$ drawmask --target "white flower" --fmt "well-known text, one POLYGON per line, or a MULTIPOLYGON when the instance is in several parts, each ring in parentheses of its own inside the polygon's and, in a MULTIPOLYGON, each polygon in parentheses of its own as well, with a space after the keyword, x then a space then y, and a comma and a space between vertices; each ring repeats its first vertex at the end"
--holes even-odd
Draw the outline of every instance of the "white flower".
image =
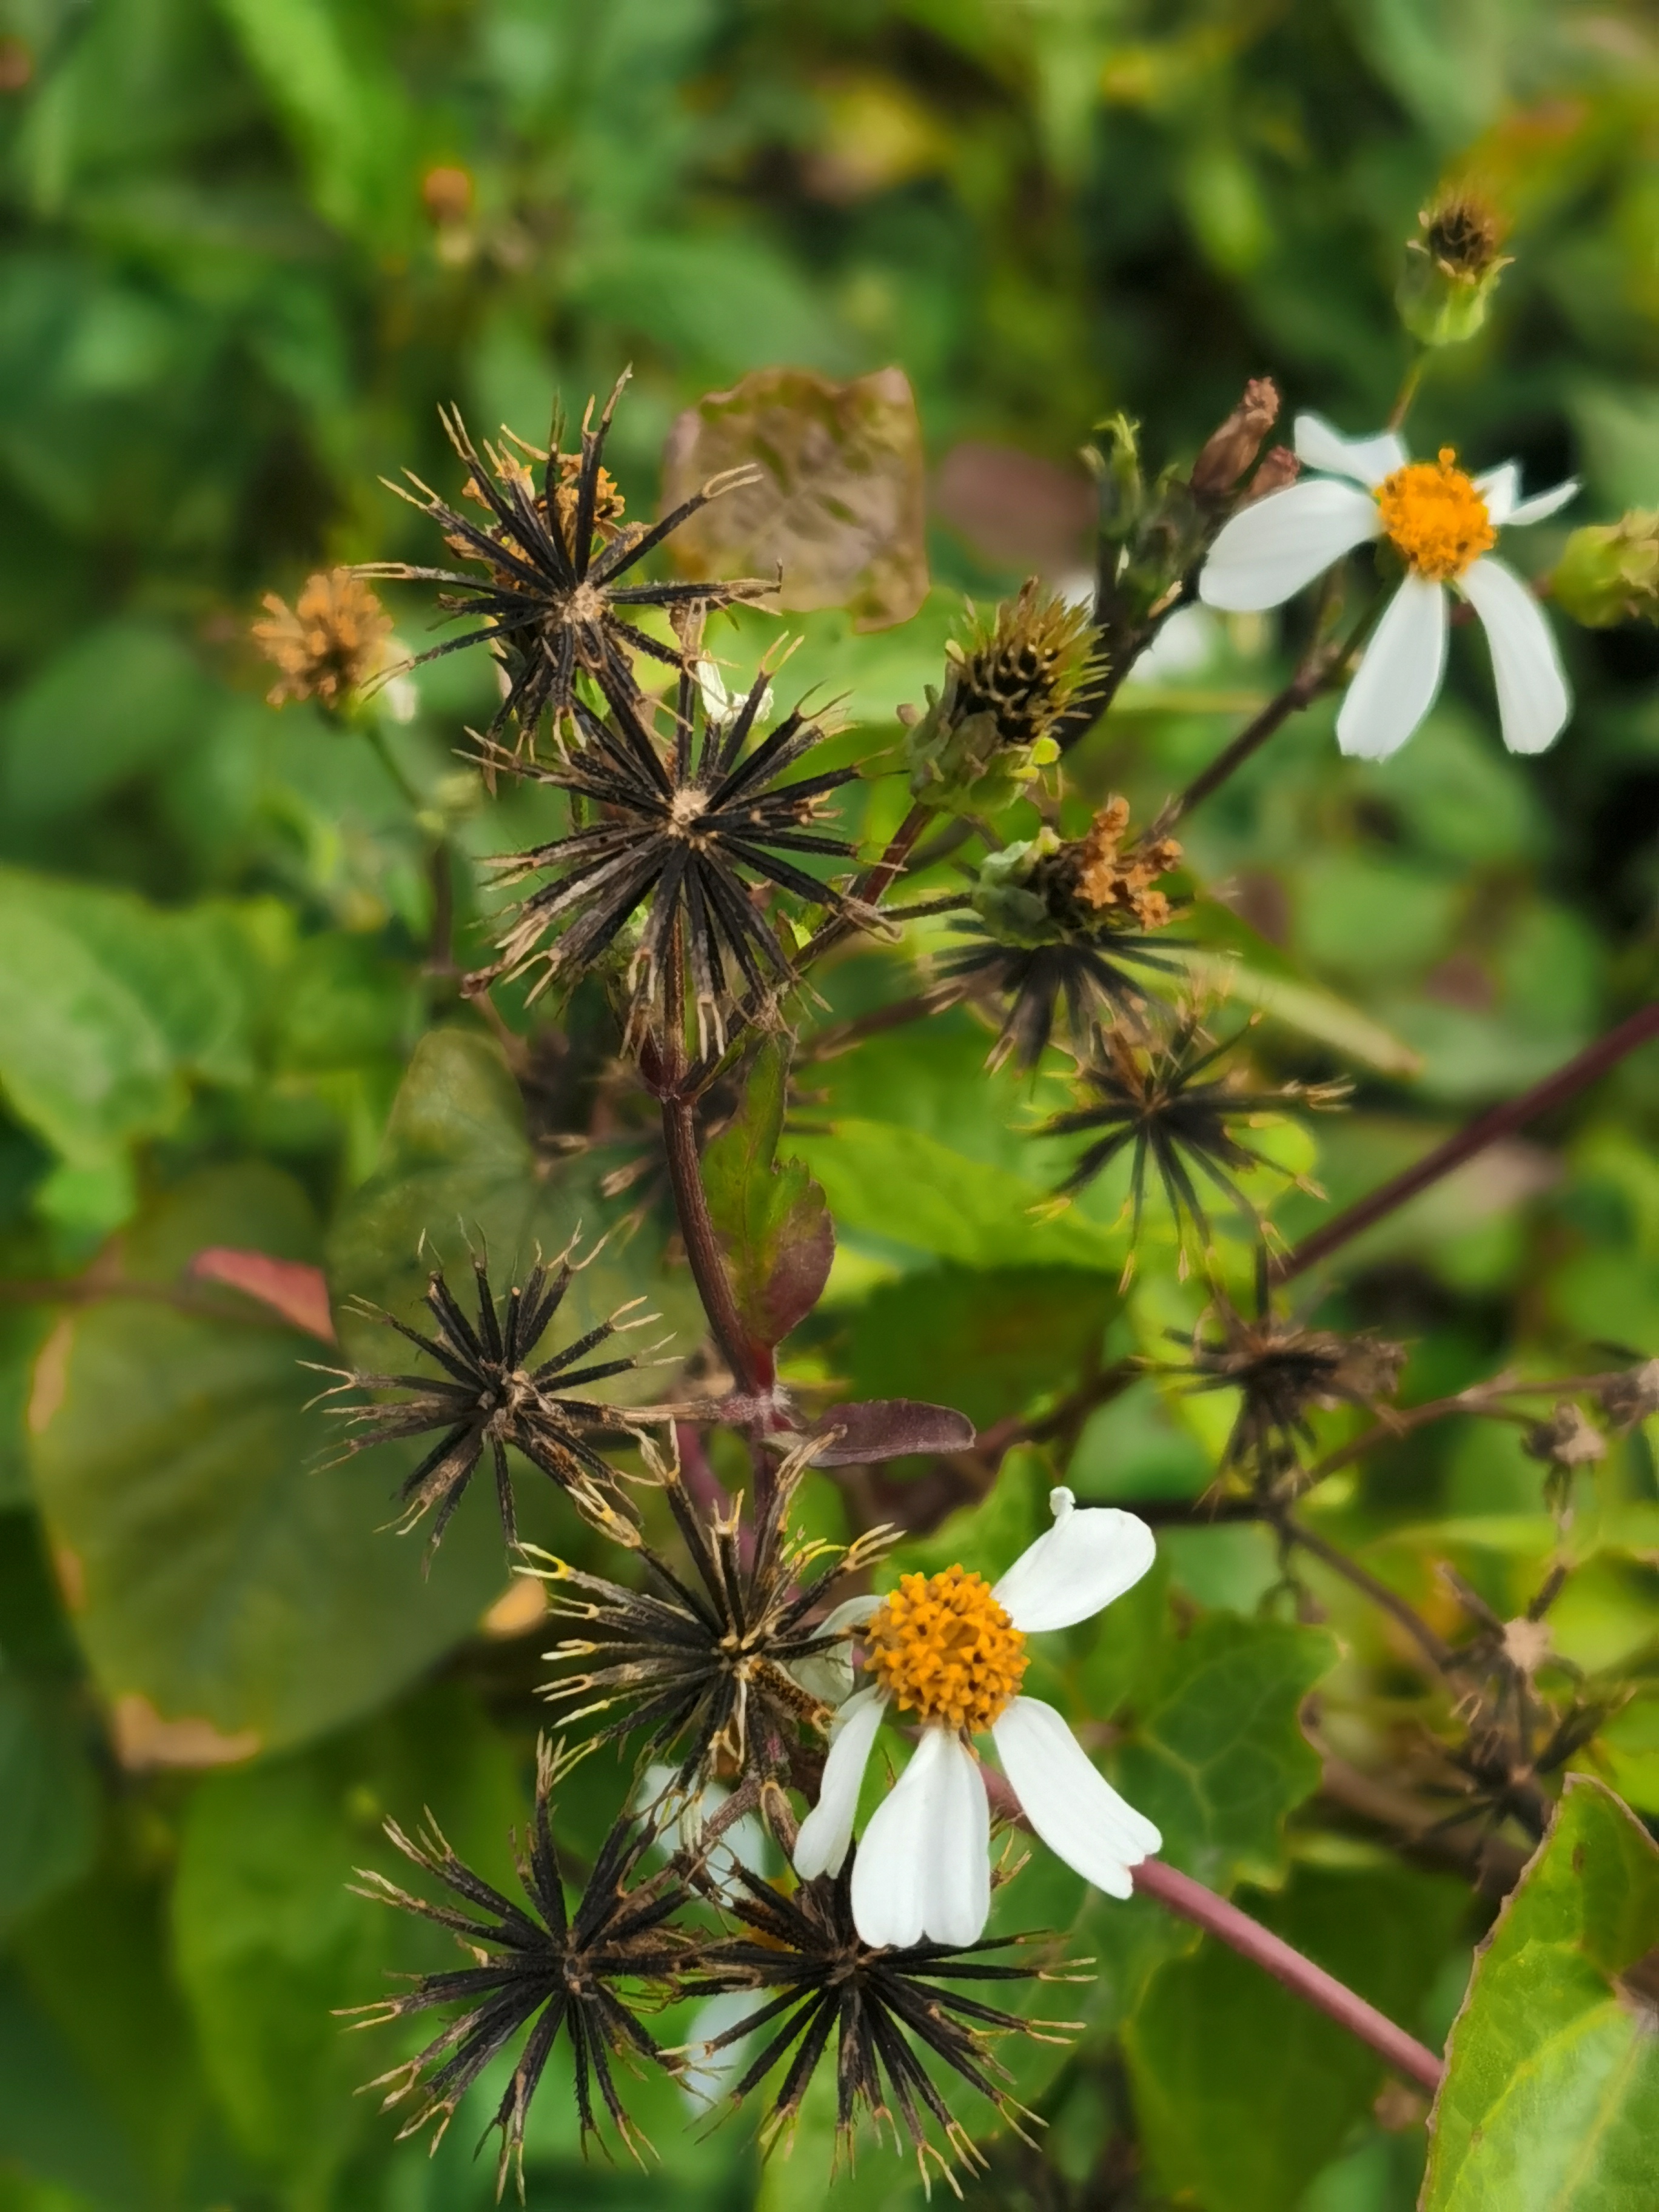
POLYGON ((1387 757, 1408 738, 1435 700, 1444 671, 1448 632, 1447 586, 1457 590, 1483 621, 1491 649, 1504 743, 1516 753, 1541 752, 1559 736, 1571 713, 1570 695, 1549 625, 1520 576, 1487 553, 1500 528, 1534 523, 1556 513, 1577 492, 1575 481, 1523 501, 1514 462, 1474 479, 1457 467, 1450 447, 1432 462, 1411 463, 1394 433, 1347 441, 1316 416, 1300 416, 1295 425, 1296 451, 1315 474, 1242 509, 1221 530, 1199 580, 1200 598, 1222 611, 1257 611, 1279 605, 1364 541, 1387 538, 1403 558, 1408 572, 1385 610, 1343 702, 1336 728, 1342 751, 1371 759, 1387 757))
POLYGON ((957 1565, 932 1578, 913 1574, 873 1609, 866 1634, 872 1684, 850 1696, 839 1711, 817 1802, 801 1826, 793 1856, 802 1879, 841 1869, 851 1844, 860 1786, 884 1714, 892 1701, 921 1722, 921 1741, 898 1782, 868 1824, 854 1866, 850 1904, 859 1935, 871 1946, 975 1942, 983 1932, 990 1905, 989 1812, 986 1786, 969 1737, 986 1729, 1031 1829, 1074 1869, 1110 1895, 1129 1897, 1132 1869, 1161 1845, 1159 1832, 1109 1788, 1053 1706, 1017 1693, 1025 1668, 1024 1636, 1069 1626, 1098 1613, 1145 1575, 1155 1554, 1152 1531, 1134 1516, 1113 1509, 1078 1509, 1069 1489, 1049 1493, 1054 1522, 992 1588, 957 1565))

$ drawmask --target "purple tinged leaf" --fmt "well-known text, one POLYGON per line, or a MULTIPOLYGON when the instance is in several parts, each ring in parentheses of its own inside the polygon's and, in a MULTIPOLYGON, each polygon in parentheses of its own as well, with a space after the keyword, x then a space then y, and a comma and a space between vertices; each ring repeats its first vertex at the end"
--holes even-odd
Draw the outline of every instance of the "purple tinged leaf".
POLYGON ((799 1160, 776 1161, 787 1093, 787 1045, 769 1038, 753 1060, 742 1108, 733 1122, 708 1147, 701 1166, 711 1216, 725 1250, 739 1315, 755 1345, 770 1351, 816 1306, 828 1277, 836 1251, 833 1228, 824 1194, 799 1160))
POLYGON ((969 1417, 950 1407, 906 1399, 852 1402, 829 1408, 817 1425, 827 1438, 811 1462, 819 1468, 876 1462, 912 1455, 946 1455, 971 1449, 977 1433, 969 1417))

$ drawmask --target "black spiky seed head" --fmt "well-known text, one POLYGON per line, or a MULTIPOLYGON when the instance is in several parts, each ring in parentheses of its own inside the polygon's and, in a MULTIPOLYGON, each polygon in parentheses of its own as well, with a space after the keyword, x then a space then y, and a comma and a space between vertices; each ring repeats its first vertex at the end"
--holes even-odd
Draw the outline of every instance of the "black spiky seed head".
POLYGON ((561 454, 556 426, 546 453, 526 447, 529 463, 493 447, 481 457, 454 409, 441 415, 446 434, 470 472, 465 492, 487 509, 487 519, 476 522, 410 474, 411 490, 391 486, 436 521, 451 549, 481 567, 482 575, 399 562, 364 564, 358 575, 438 584, 440 609, 483 624, 429 649, 416 664, 485 641, 503 667, 507 690, 485 738, 493 746, 512 722, 517 728, 519 750, 532 750, 544 714, 557 727, 571 713, 578 676, 588 676, 608 700, 635 696, 635 653, 677 668, 684 665, 684 650, 649 635, 637 625, 641 610, 721 606, 765 597, 776 585, 759 578, 692 584, 641 581, 635 574, 641 561, 709 501, 753 479, 753 470, 738 469, 714 478, 650 529, 619 521, 620 502, 601 460, 616 403, 630 372, 623 371, 594 425, 592 401, 582 420, 580 455, 561 454))
POLYGON ((569 793, 591 811, 586 827, 499 863, 501 881, 538 879, 517 905, 501 946, 501 973, 542 970, 535 988, 575 979, 607 955, 638 916, 638 935, 628 968, 629 1036, 636 1041, 654 1015, 669 1030, 684 1022, 688 993, 702 1050, 723 1039, 733 1009, 759 1010, 793 979, 791 953, 775 923, 750 894, 760 887, 858 923, 866 910, 841 889, 807 872, 803 860, 852 862, 854 848, 817 825, 824 800, 858 774, 845 767, 784 781, 822 743, 825 732, 796 708, 750 748, 770 684, 764 671, 728 719, 711 720, 700 684, 683 672, 665 743, 647 702, 618 698, 603 719, 579 702, 573 711, 580 741, 562 763, 530 767, 529 775, 569 793))
POLYGON ((336 1370, 336 1389, 407 1394, 333 1408, 354 1430, 345 1447, 348 1455, 385 1443, 430 1434, 437 1440, 399 1487, 399 1533, 407 1533, 432 1513, 428 1564, 487 1448, 492 1455, 499 1512, 509 1550, 518 1542, 508 1449, 511 1446, 590 1515, 609 1525, 614 1516, 614 1475, 592 1440, 596 1431, 630 1434, 628 1415, 581 1393, 640 1364, 633 1353, 593 1361, 599 1347, 655 1317, 634 1311, 644 1300, 634 1300, 552 1355, 532 1364, 532 1356, 558 1311, 577 1270, 568 1252, 550 1266, 539 1262, 497 1304, 483 1258, 474 1259, 477 1320, 468 1320, 439 1267, 430 1274, 425 1298, 434 1324, 429 1336, 377 1307, 359 1301, 356 1310, 392 1328, 428 1357, 437 1373, 397 1375, 336 1370))
POLYGON ((529 2030, 491 2125, 500 2135, 496 2197, 514 2166, 523 2199, 523 2139, 526 2117, 551 2051, 562 2032, 570 2047, 583 2148, 600 2131, 593 2089, 623 2143, 638 2160, 648 2146, 629 2118, 617 2086, 617 2064, 681 2070, 678 2057, 659 2045, 639 2016, 673 1999, 692 1940, 671 1924, 690 1895, 672 1864, 641 1881, 641 1863, 658 1838, 652 1823, 624 1815, 605 1840, 575 1908, 568 1907, 552 1828, 552 1791, 561 1770, 545 1741, 539 1746, 534 1813, 529 1832, 514 1844, 524 1905, 506 1897, 459 1860, 430 1816, 416 1838, 389 1820, 385 1832, 404 1857, 461 1900, 459 1907, 410 1893, 374 1870, 360 1869, 356 1893, 448 1928, 473 1964, 416 1978, 410 1990, 350 2012, 354 2026, 368 2028, 448 2005, 461 2008, 423 2051, 365 2086, 386 2090, 382 2110, 414 2101, 398 2140, 432 2126, 434 2151, 462 2098, 489 2062, 529 2030))
POLYGON ((1058 2042, 1075 2023, 1034 2021, 988 2003, 970 1989, 1059 1978, 1042 1964, 1007 1957, 1033 1939, 1000 1936, 959 1948, 933 1943, 873 1949, 859 1937, 850 1913, 851 1858, 837 1877, 818 1876, 787 1895, 740 1868, 726 1905, 743 1930, 712 1948, 690 1993, 775 1992, 705 2047, 711 2056, 753 2037, 764 2037, 763 2046, 732 2088, 739 2101, 784 2065, 762 2135, 769 2143, 792 2127, 811 2080, 835 2039, 838 2144, 848 2153, 860 2119, 890 2130, 896 2148, 907 2138, 927 2179, 930 2160, 959 2194, 951 2163, 968 2170, 985 2164, 981 2154, 948 2106, 928 2063, 941 2065, 977 2090, 1018 2133, 1032 2117, 1009 2094, 1009 2077, 992 2051, 992 2039, 1008 2033, 1058 2042))
POLYGON ((826 1726, 831 1701, 852 1686, 847 1628, 824 1623, 851 1578, 878 1558, 892 1532, 877 1528, 845 1548, 790 1534, 789 1510, 812 1446, 802 1447, 776 1471, 753 1523, 745 1528, 742 1502, 706 1518, 689 1495, 677 1465, 659 1469, 665 1498, 692 1565, 686 1577, 639 1537, 633 1538, 647 1586, 629 1589, 526 1546, 527 1566, 545 1581, 549 1612, 577 1631, 546 1656, 578 1668, 546 1686, 565 1729, 600 1716, 587 1748, 636 1736, 640 1762, 676 1760, 678 1788, 706 1775, 782 1771, 803 1725, 826 1726))
MULTIPOLYGON (((1263 1218, 1237 1181, 1241 1172, 1275 1164, 1237 1133, 1258 1116, 1279 1116, 1291 1105, 1323 1111, 1340 1105, 1349 1094, 1347 1085, 1291 1083, 1257 1089, 1219 1064, 1239 1037, 1211 1038, 1199 1006, 1185 1011, 1167 1037, 1135 1042, 1115 1029, 1097 1033, 1096 1054, 1080 1071, 1079 1087, 1088 1103, 1042 1125, 1043 1135, 1087 1134, 1093 1137, 1060 1188, 1067 1194, 1085 1185, 1127 1150, 1130 1155, 1130 1205, 1133 1234, 1139 1235, 1149 1170, 1156 1171, 1182 1243, 1182 1267, 1186 1266, 1185 1237, 1189 1229, 1207 1249, 1213 1238, 1200 1185, 1217 1190, 1261 1235, 1263 1218)), ((1134 1264, 1133 1248, 1125 1278, 1134 1264)))
POLYGON ((1198 1393, 1231 1388, 1240 1394, 1239 1407, 1223 1455, 1222 1472, 1237 1469, 1269 1484, 1297 1464, 1298 1445, 1313 1443, 1309 1413, 1346 1404, 1378 1414, 1395 1391, 1407 1348, 1367 1330, 1349 1334, 1312 1328, 1293 1317, 1263 1311, 1253 1319, 1239 1313, 1225 1299, 1218 1299, 1212 1315, 1200 1321, 1189 1340, 1190 1361, 1162 1370, 1188 1381, 1198 1393))

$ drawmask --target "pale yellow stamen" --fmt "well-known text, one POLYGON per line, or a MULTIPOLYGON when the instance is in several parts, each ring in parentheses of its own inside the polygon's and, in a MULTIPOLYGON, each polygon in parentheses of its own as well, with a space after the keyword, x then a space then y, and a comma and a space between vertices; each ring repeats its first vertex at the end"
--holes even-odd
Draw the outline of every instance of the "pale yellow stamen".
POLYGON ((1486 500, 1468 474, 1455 466, 1454 448, 1444 447, 1435 462, 1410 463, 1392 473, 1377 487, 1376 495, 1385 533, 1410 567, 1419 574, 1433 580, 1449 581, 1461 575, 1497 541, 1486 500))
POLYGON ((981 1577, 957 1565, 932 1577, 907 1574, 867 1625, 868 1670, 902 1711, 915 1711, 921 1720, 970 1733, 988 1729, 1017 1694, 1027 1665, 1024 1638, 981 1577))

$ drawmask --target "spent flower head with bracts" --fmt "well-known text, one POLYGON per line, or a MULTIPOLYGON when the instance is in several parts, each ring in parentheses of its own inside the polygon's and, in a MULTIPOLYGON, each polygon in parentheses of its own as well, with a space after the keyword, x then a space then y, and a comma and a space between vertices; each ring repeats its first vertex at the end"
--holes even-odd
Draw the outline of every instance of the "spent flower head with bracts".
POLYGON ((1345 696, 1337 720, 1338 743, 1346 754, 1382 760, 1404 744, 1428 713, 1440 689, 1447 658, 1449 591, 1466 600, 1483 623, 1492 654, 1503 735, 1512 752, 1539 753, 1558 738, 1571 711, 1570 694, 1549 624, 1519 574, 1489 553, 1501 528, 1536 523, 1558 512, 1577 494, 1576 480, 1523 501, 1518 466, 1511 462, 1476 478, 1464 472, 1449 447, 1433 462, 1411 462, 1395 432, 1349 441, 1316 416, 1303 415, 1296 422, 1297 454, 1316 474, 1244 508, 1223 526, 1199 579, 1200 597, 1208 605, 1230 611, 1258 611, 1279 605, 1362 544, 1384 542, 1404 564, 1405 574, 1382 614, 1345 696))
POLYGON ((655 1316, 634 1313, 643 1299, 633 1300, 562 1349, 532 1365, 532 1356, 556 1314, 578 1270, 568 1249, 549 1266, 538 1261, 497 1306, 484 1260, 475 1258, 477 1322, 469 1321, 438 1267, 430 1275, 425 1297, 435 1329, 428 1336, 383 1310, 362 1301, 356 1310, 395 1329, 434 1362, 438 1374, 391 1374, 323 1369, 339 1377, 332 1392, 398 1390, 410 1395, 333 1408, 356 1431, 346 1444, 347 1456, 381 1443, 436 1432, 437 1440, 399 1487, 402 1534, 433 1513, 428 1561, 488 1448, 492 1454, 499 1512, 509 1549, 518 1541, 507 1447, 513 1447, 581 1508, 610 1523, 615 1474, 589 1438, 596 1430, 633 1436, 629 1415, 578 1393, 640 1364, 633 1353, 595 1361, 590 1356, 620 1334, 647 1325, 655 1316))
POLYGON ((416 664, 485 641, 503 666, 507 689, 486 738, 493 744, 511 722, 517 725, 520 748, 532 750, 544 714, 557 726, 572 711, 578 677, 589 677, 610 700, 635 696, 634 654, 681 668, 684 653, 638 627, 642 611, 721 606, 765 597, 776 586, 759 578, 694 584, 623 580, 693 513, 753 477, 747 468, 715 477, 650 528, 620 522, 621 504, 601 459, 613 412, 629 372, 623 373, 595 425, 591 400, 582 423, 580 455, 560 453, 556 429, 545 455, 524 448, 542 464, 538 485, 533 467, 504 452, 489 449, 486 465, 453 409, 442 415, 446 434, 470 471, 465 493, 486 508, 488 520, 476 523, 410 474, 413 492, 391 486, 439 524, 452 550, 482 567, 483 575, 399 562, 365 564, 358 575, 438 583, 440 608, 483 624, 430 648, 416 664))
POLYGON ((308 577, 291 610, 276 592, 264 598, 268 617, 252 623, 250 632, 264 654, 281 672, 267 697, 271 705, 315 699, 329 708, 339 707, 389 670, 387 643, 393 624, 374 590, 343 566, 308 577))
POLYGON ((1405 325, 1423 344, 1434 347, 1465 342, 1481 328, 1501 272, 1510 262, 1500 251, 1509 227, 1507 218, 1492 201, 1472 185, 1448 185, 1419 215, 1419 234, 1407 243, 1407 257, 1396 296, 1405 325))
POLYGON ((805 1444, 774 1474, 750 1530, 744 1528, 742 1501, 707 1520, 688 1494, 678 1465, 658 1470, 665 1501, 693 1565, 688 1580, 641 1538, 632 1538, 648 1587, 632 1589, 526 1547, 526 1570, 544 1580, 550 1613, 580 1630, 547 1656, 562 1662, 598 1662, 547 1686, 566 1728, 594 1716, 613 1715, 588 1740, 588 1748, 639 1734, 641 1761, 678 1759, 676 1786, 684 1789, 717 1767, 727 1772, 769 1771, 784 1763, 802 1724, 827 1724, 830 1708, 851 1684, 847 1638, 850 1619, 868 1609, 863 1600, 836 1607, 826 1602, 881 1553, 890 1532, 877 1528, 845 1548, 791 1534, 790 1512, 812 1445, 805 1444))
MULTIPOLYGON (((1253 1319, 1238 1313, 1224 1297, 1212 1309, 1216 1334, 1207 1333, 1212 1316, 1202 1318, 1190 1336, 1190 1362, 1164 1366, 1158 1370, 1188 1381, 1196 1392, 1232 1389, 1239 1394, 1239 1407, 1220 1462, 1223 1474, 1236 1469, 1269 1483, 1297 1462, 1298 1444, 1312 1443, 1309 1413, 1348 1404, 1379 1415, 1396 1389, 1407 1348, 1367 1331, 1349 1334, 1313 1328, 1291 1316, 1276 1316, 1264 1309, 1253 1319)), ((1176 1342, 1189 1341, 1171 1331, 1176 1342)))
POLYGON ((1139 1580, 1153 1562, 1153 1533, 1134 1516, 1112 1508, 1077 1509, 1070 1489, 1050 1492, 1054 1522, 994 1586, 958 1564, 935 1576, 906 1575, 870 1616, 862 1632, 869 1682, 840 1707, 817 1798, 794 1844, 793 1863, 804 1880, 841 1870, 850 1850, 862 1778, 884 1717, 893 1705, 921 1724, 921 1741, 898 1782, 869 1822, 849 1881, 853 1923, 869 1945, 972 1944, 982 1936, 990 1908, 989 1803, 972 1736, 988 1732, 1016 1801, 1035 1833, 1073 1869, 1111 1896, 1128 1897, 1133 1868, 1162 1847, 1158 1831, 1105 1783, 1055 1708, 1021 1693, 1027 1636, 1073 1626, 1097 1613, 1139 1580))
POLYGON ((1054 734, 1078 691, 1098 669, 1097 641, 1090 610, 1047 592, 1031 578, 1012 600, 1001 603, 989 625, 974 620, 968 640, 948 644, 945 686, 907 731, 906 747, 913 796, 925 806, 962 813, 994 815, 1017 799, 1060 751, 1054 734))
MULTIPOLYGON (((1149 1168, 1156 1170, 1183 1249, 1188 1226, 1208 1246, 1212 1233, 1200 1182, 1219 1192, 1261 1232, 1263 1218, 1237 1180, 1241 1174, 1276 1164, 1237 1133, 1238 1126, 1282 1115, 1288 1106, 1328 1111, 1344 1103, 1351 1088, 1346 1083, 1291 1083, 1255 1089, 1234 1070, 1217 1069, 1238 1036, 1215 1040, 1206 1031, 1202 1009, 1193 1004, 1165 1037, 1140 1044, 1114 1030, 1099 1032, 1096 1055, 1080 1068, 1079 1085, 1086 1103, 1042 1124, 1041 1134, 1093 1136, 1060 1188, 1069 1194, 1095 1177, 1126 1151, 1130 1154, 1129 1209, 1137 1237, 1144 1211, 1149 1168)), ((1135 1261, 1132 1247, 1125 1279, 1135 1261)))
POLYGON ((1138 1029, 1158 976, 1185 977, 1183 964, 1154 935, 1173 919, 1170 898, 1157 883, 1181 861, 1181 846, 1172 839, 1147 835, 1124 847, 1129 811, 1126 801, 1115 797, 1099 811, 1083 838, 1063 842, 1050 830, 990 855, 982 864, 971 896, 976 919, 950 924, 959 940, 939 960, 943 1000, 991 994, 1005 1001, 1005 1018, 989 1061, 994 1068, 1012 1055, 1022 1068, 1034 1067, 1049 1042, 1062 1007, 1074 1044, 1086 1041, 1092 1020, 1111 1015, 1138 1029))
POLYGON ((556 1754, 544 1741, 539 1747, 533 1822, 515 1852, 526 1905, 509 1899, 459 1859, 428 1813, 426 1828, 414 1839, 389 1820, 386 1833, 404 1856, 461 1900, 459 1908, 410 1893, 374 1870, 359 1869, 358 1894, 449 1928, 473 1965, 418 1977, 410 1990, 353 2010, 354 2026, 371 2027, 452 2004, 464 2008, 422 2051, 365 2086, 386 2090, 382 2110, 415 2100, 398 2140, 432 2124, 434 2151, 464 2094, 497 2054, 529 2031, 491 2125, 500 2132, 497 2197, 515 2165, 521 2199, 524 2130, 530 2105, 562 2031, 570 2048, 581 2138, 599 2134, 593 2087, 622 2140, 638 2159, 644 2143, 625 2111, 616 2081, 617 2066, 648 2063, 678 2074, 680 2059, 658 2044, 639 2017, 678 1995, 678 1977, 693 1956, 692 1939, 670 1924, 692 1894, 673 1864, 641 1880, 640 1867, 659 1837, 651 1822, 623 1815, 601 1846, 578 1903, 568 1906, 551 1825, 552 1792, 561 1771, 556 1754))
POLYGON ((573 711, 581 742, 558 766, 531 766, 529 775, 601 810, 593 823, 499 863, 501 881, 542 878, 518 904, 501 945, 501 969, 512 975, 542 969, 537 988, 577 977, 605 956, 636 915, 644 917, 629 964, 630 1034, 636 1037, 655 1007, 669 1030, 683 1019, 688 984, 703 1050, 711 1034, 723 1042, 727 1016, 741 998, 756 1008, 793 981, 792 955, 778 928, 750 895, 761 884, 857 922, 866 911, 843 890, 806 872, 802 859, 854 860, 853 845, 818 827, 823 800, 858 775, 849 766, 784 781, 824 740, 825 730, 796 708, 751 747, 769 678, 763 670, 729 720, 712 719, 695 672, 682 672, 669 742, 661 741, 646 702, 618 698, 603 720, 579 702, 573 711))
POLYGON ((1010 1936, 958 1945, 929 1942, 876 1948, 860 1936, 850 1905, 855 1857, 836 1875, 807 1880, 791 1896, 740 1868, 725 1907, 744 1927, 705 1954, 703 1977, 688 1985, 689 1993, 775 1992, 703 2046, 709 2057, 764 2034, 766 2039, 731 2089, 740 2101, 787 2059, 762 2137, 769 2143, 793 2125, 810 2083, 834 2039, 837 2143, 848 2156, 860 2120, 890 2130, 896 2148, 908 2136, 926 2179, 931 2160, 956 2190, 951 2163, 982 2167, 984 2157, 953 2114, 927 2068, 934 2059, 988 2099, 1005 2123, 1021 2131, 1029 2114, 1012 2099, 991 2039, 1008 2033, 1059 2042, 1067 2024, 1035 2021, 988 2004, 973 1989, 1060 1978, 1043 1965, 1011 1962, 1006 1955, 1032 1939, 1010 1936), (936 2124, 945 2148, 929 2134, 936 2124))

